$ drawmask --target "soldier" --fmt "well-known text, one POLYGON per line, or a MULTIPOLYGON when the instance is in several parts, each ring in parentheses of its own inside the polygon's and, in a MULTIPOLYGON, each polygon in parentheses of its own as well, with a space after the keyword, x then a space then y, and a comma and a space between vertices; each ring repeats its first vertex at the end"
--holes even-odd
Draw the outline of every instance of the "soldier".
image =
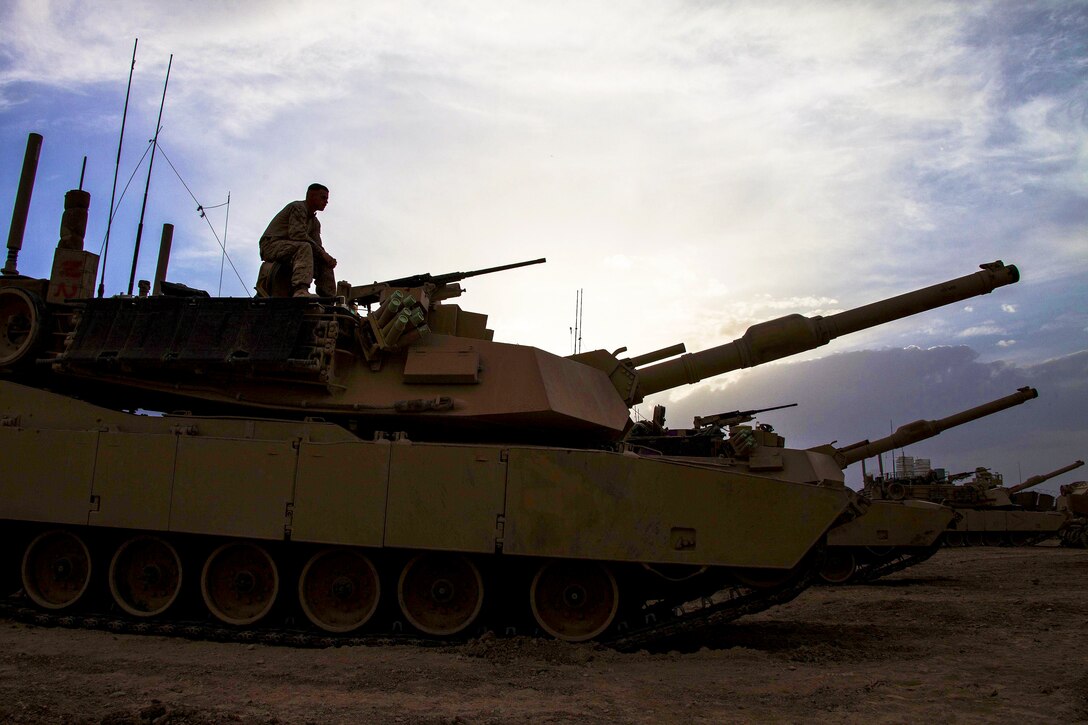
MULTIPOLYGON (((295 201, 288 204, 272 219, 259 242, 260 256, 264 262, 282 262, 291 264, 291 283, 294 297, 313 296, 309 290, 311 281, 316 281, 317 296, 332 297, 336 295, 336 282, 333 270, 337 261, 323 249, 320 233, 320 223, 316 217, 316 212, 324 210, 328 202, 329 190, 323 185, 315 183, 308 187, 305 200, 295 201)), ((262 267, 263 274, 270 264, 262 267)))

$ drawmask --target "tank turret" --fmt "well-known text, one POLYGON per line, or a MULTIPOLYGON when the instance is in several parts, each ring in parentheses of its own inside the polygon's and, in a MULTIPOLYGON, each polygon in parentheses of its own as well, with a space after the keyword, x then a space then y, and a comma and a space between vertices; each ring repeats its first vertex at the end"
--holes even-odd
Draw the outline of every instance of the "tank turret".
POLYGON ((284 299, 216 299, 170 296, 85 300, 76 304, 75 329, 51 339, 64 344, 44 354, 58 378, 96 381, 85 390, 108 392, 112 401, 147 409, 181 408, 217 414, 241 414, 258 409, 275 409, 279 415, 322 416, 360 430, 401 430, 430 440, 460 438, 597 444, 620 439, 630 426, 629 408, 647 395, 740 368, 761 364, 823 345, 836 337, 984 293, 1018 280, 1017 267, 996 262, 973 274, 827 317, 788 316, 753 326, 739 339, 704 351, 662 361, 683 351, 683 344, 630 358, 599 350, 562 358, 532 347, 494 342, 484 315, 464 311, 448 301, 463 291, 445 275, 420 276, 354 289, 353 298, 377 303, 376 310, 356 311, 353 306, 284 299))
POLYGON ((1014 494, 1031 488, 1060 475, 1083 466, 1085 462, 1078 460, 1073 463, 1045 474, 1041 474, 1030 477, 1021 483, 1008 488, 1009 494, 1014 494))

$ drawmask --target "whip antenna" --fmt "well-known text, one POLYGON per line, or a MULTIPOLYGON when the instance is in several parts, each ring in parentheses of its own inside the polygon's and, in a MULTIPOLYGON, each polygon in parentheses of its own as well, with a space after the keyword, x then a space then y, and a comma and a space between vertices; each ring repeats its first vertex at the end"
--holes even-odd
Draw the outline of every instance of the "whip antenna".
POLYGON ((125 128, 131 88, 132 79, 135 63, 138 38, 135 39, 125 100, 115 168, 115 172, 109 212, 101 266, 102 276, 98 289, 98 298, 103 297, 106 259, 108 254, 108 245, 113 216, 115 211, 114 207, 115 203, 116 188, 125 128))
POLYGON ((127 290, 128 296, 132 295, 143 228, 143 224, 149 190, 152 170, 159 133, 161 129, 161 120, 172 63, 172 53, 169 59, 164 88, 154 135, 151 141, 152 149, 142 206, 137 232, 129 283, 127 290))

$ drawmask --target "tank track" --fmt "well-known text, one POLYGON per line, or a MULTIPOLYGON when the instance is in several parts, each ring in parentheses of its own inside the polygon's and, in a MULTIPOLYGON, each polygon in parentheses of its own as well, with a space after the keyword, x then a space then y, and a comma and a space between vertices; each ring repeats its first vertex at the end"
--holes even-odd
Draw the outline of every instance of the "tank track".
MULTIPOLYGON (((996 546, 1007 547, 1020 547, 1033 546, 1049 539, 1062 536, 1061 530, 1056 531, 1049 531, 1032 534, 1028 532, 1007 532, 1009 535, 1013 533, 1024 536, 1026 538, 1013 542, 1006 537, 996 546)), ((941 545, 952 548, 957 548, 977 546, 994 546, 996 544, 974 543, 969 539, 965 537, 962 543, 950 543, 944 540, 941 545)))
MULTIPOLYGON (((398 622, 391 632, 354 636, 331 636, 326 633, 293 628, 291 621, 285 628, 230 628, 214 622, 191 620, 161 620, 139 621, 110 614, 88 613, 53 613, 29 606, 20 593, 0 600, 0 617, 36 626, 107 631, 112 633, 186 638, 191 640, 304 648, 405 645, 437 647, 454 645, 490 631, 486 627, 474 629, 467 637, 435 639, 404 632, 398 622)), ((811 552, 785 583, 771 588, 730 587, 700 600, 681 605, 662 603, 640 611, 641 624, 633 627, 629 620, 619 622, 596 643, 624 652, 682 646, 695 640, 704 641, 723 634, 728 625, 737 619, 792 600, 814 582, 823 560, 823 551, 811 552)), ((524 634, 513 628, 505 628, 501 636, 524 634)))
POLYGON ((192 620, 165 620, 137 621, 107 614, 57 614, 37 609, 23 603, 18 596, 0 600, 0 616, 35 626, 106 631, 117 634, 125 634, 176 637, 192 640, 310 648, 322 648, 342 646, 373 646, 397 644, 424 646, 441 646, 450 644, 449 640, 435 640, 406 634, 392 633, 353 637, 336 636, 298 629, 243 629, 231 628, 215 623, 192 620))
POLYGON ((847 583, 853 585, 866 584, 893 573, 898 572, 926 561, 939 551, 942 546, 936 545, 923 550, 900 553, 890 558, 871 563, 860 568, 847 583))
POLYGON ((786 582, 779 586, 764 589, 737 587, 723 590, 711 597, 682 606, 662 605, 643 611, 643 626, 636 629, 627 629, 621 625, 612 636, 602 640, 603 644, 620 651, 629 652, 641 649, 658 649, 666 645, 685 645, 695 641, 704 642, 724 634, 728 625, 740 617, 757 613, 774 606, 789 602, 814 583, 824 562, 824 549, 820 548, 809 554, 786 582))
POLYGON ((1059 531, 1060 544, 1065 547, 1080 548, 1088 548, 1088 522, 1076 521, 1059 531))

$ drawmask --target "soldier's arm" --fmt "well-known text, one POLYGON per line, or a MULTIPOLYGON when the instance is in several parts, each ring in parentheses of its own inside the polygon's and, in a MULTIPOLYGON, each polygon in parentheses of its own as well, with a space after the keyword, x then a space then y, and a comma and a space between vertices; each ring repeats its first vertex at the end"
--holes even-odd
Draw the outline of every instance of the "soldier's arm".
POLYGON ((322 249, 320 243, 311 238, 309 234, 309 218, 304 206, 293 206, 288 219, 287 229, 288 233, 288 239, 295 241, 304 241, 308 242, 318 250, 322 249))
POLYGON ((320 222, 315 219, 314 222, 314 234, 316 238, 314 241, 314 245, 317 253, 323 258, 325 264, 330 268, 335 268, 337 261, 324 249, 320 233, 320 222))

